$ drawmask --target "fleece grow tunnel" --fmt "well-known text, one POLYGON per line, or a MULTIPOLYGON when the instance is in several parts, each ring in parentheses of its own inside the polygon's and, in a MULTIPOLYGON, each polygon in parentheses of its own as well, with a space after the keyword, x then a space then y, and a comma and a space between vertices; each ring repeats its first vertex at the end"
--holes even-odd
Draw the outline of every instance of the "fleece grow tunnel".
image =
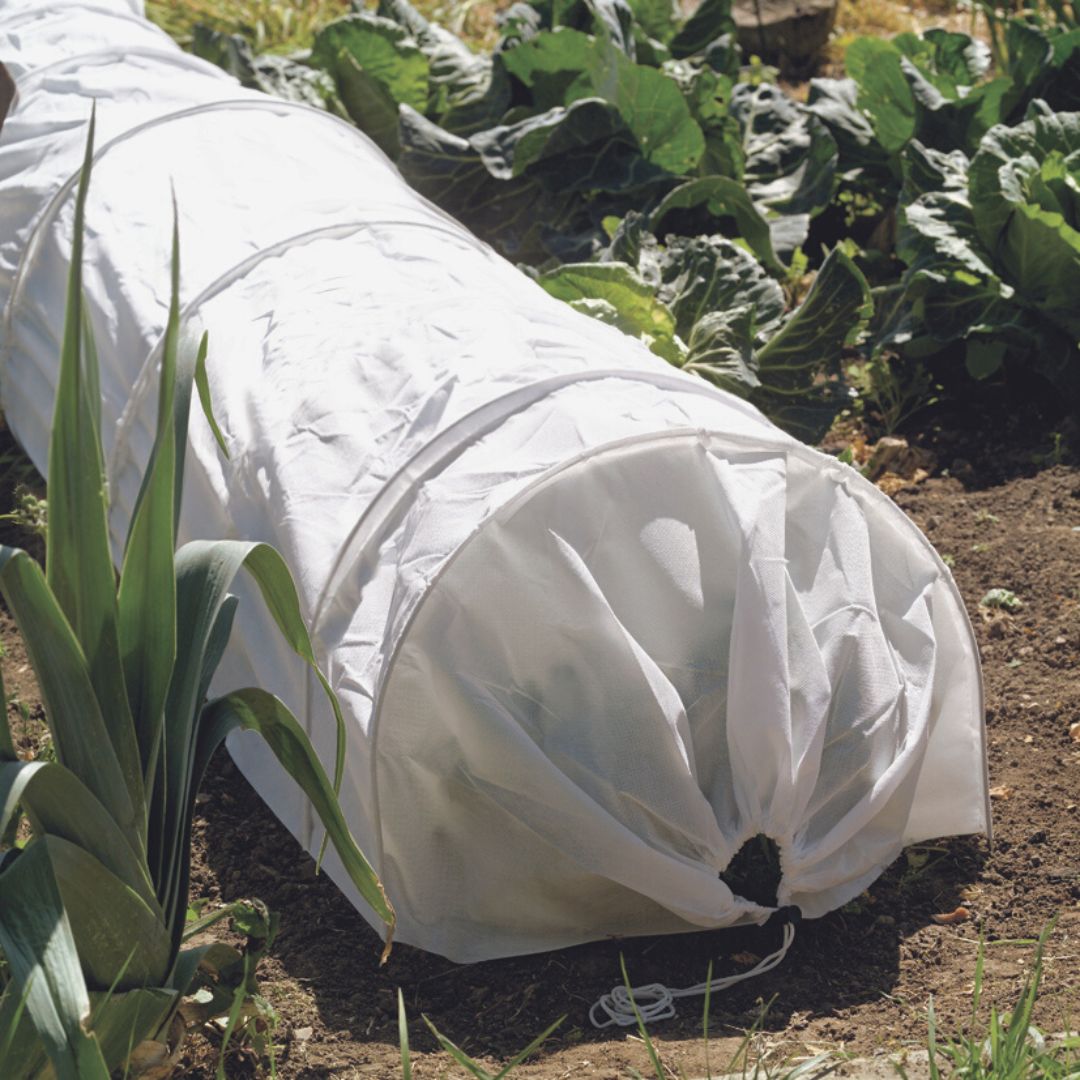
MULTIPOLYGON (((184 321, 194 334, 209 330, 211 398, 230 453, 226 460, 200 416, 193 417, 180 538, 245 537, 275 544, 293 569, 319 660, 341 699, 349 726, 343 807, 357 840, 376 864, 399 916, 398 938, 461 961, 524 953, 593 939, 765 921, 771 910, 735 895, 719 876, 748 838, 773 837, 782 858, 778 902, 817 917, 856 896, 911 840, 988 830, 980 678, 970 626, 948 571, 902 512, 851 469, 790 439, 749 405, 667 365, 636 342, 563 306, 408 187, 369 139, 330 115, 240 89, 228 75, 183 53, 141 17, 138 0, 2 0, 0 56, 17 79, 19 98, 0 139, 0 300, 3 304, 2 406, 8 423, 39 469, 45 468, 73 223, 74 186, 92 101, 97 101, 97 153, 87 212, 85 285, 98 348, 114 534, 123 536, 153 439, 158 354, 167 305, 172 186, 180 212, 184 321)), ((335 728, 322 696, 254 604, 243 604, 220 685, 259 684, 286 700, 329 762, 335 728)), ((310 852, 321 842, 310 808, 255 737, 229 743, 244 774, 310 852)), ((331 854, 327 871, 350 891, 331 854)))

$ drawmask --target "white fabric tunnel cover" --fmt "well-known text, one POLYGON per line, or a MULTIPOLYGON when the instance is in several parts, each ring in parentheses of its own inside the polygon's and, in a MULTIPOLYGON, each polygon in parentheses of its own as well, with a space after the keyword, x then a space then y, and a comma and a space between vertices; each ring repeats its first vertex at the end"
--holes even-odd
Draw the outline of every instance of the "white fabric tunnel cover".
MULTIPOLYGON (((905 514, 852 469, 786 436, 749 405, 669 366, 638 343, 562 305, 410 188, 368 138, 332 116, 241 89, 231 77, 182 51, 143 18, 139 0, 0 0, 0 57, 18 81, 18 101, 0 137, 0 301, 4 306, 1 402, 10 427, 40 470, 46 463, 72 234, 74 193, 92 101, 97 102, 96 158, 87 211, 85 289, 100 359, 105 446, 118 552, 152 445, 160 342, 167 309, 173 185, 180 214, 183 320, 194 333, 209 330, 211 398, 230 453, 223 457, 198 409, 193 413, 180 539, 237 537, 271 542, 292 567, 319 662, 340 697, 349 726, 343 808, 357 841, 376 865, 399 917, 397 939, 463 962, 545 950, 613 935, 643 935, 766 921, 772 910, 735 895, 719 876, 743 844, 759 833, 774 839, 782 859, 778 901, 817 918, 864 890, 910 841, 989 830, 980 672, 970 624, 949 572, 905 514)), ((217 687, 258 684, 280 695, 306 727, 325 762, 333 762, 334 724, 323 697, 251 596, 245 596, 217 687)), ((256 736, 229 742, 240 769, 309 852, 322 837, 307 803, 256 736)), ((327 872, 374 922, 331 853, 327 872)))

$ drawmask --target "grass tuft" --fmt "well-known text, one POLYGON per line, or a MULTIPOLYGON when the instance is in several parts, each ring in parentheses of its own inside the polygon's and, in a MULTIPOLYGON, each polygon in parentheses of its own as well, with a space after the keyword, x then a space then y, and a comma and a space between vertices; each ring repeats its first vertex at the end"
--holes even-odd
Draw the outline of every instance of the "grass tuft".
POLYGON ((196 25, 203 25, 223 33, 239 34, 249 40, 256 52, 286 53, 309 47, 318 28, 350 11, 349 0, 147 0, 146 9, 149 18, 184 46, 190 45, 196 25))
MULTIPOLYGON (((968 1034, 943 1036, 939 1030, 932 999, 929 1004, 927 1045, 931 1080, 958 1078, 965 1080, 1076 1080, 1080 1075, 1080 1036, 1071 1035, 1059 1040, 1048 1039, 1032 1022, 1042 978, 1045 947, 1057 920, 1046 926, 1038 940, 1032 969, 1025 981, 1016 1005, 1011 1011, 1001 1012, 992 1006, 988 1024, 984 1026, 978 1019, 984 980, 985 943, 980 940, 973 986, 971 1023, 968 1034)), ((901 1065, 896 1064, 897 1073, 906 1080, 907 1074, 901 1065)))
MULTIPOLYGON (((324 25, 354 10, 350 0, 147 0, 146 11, 150 19, 186 48, 191 46, 195 28, 201 25, 222 33, 237 34, 245 38, 257 53, 287 54, 310 47, 315 35, 324 25)), ((509 0, 416 0, 414 5, 425 18, 448 28, 475 48, 493 49, 497 38, 496 16, 499 9, 508 6, 509 0)))

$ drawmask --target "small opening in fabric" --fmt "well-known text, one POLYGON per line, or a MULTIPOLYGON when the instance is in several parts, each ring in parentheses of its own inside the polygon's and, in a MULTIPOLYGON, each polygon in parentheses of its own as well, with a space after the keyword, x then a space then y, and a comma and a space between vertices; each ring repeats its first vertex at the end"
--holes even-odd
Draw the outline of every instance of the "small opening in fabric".
POLYGON ((737 896, 766 907, 776 907, 778 903, 777 894, 782 875, 779 850, 775 841, 763 834, 757 834, 745 843, 735 855, 720 877, 737 896))

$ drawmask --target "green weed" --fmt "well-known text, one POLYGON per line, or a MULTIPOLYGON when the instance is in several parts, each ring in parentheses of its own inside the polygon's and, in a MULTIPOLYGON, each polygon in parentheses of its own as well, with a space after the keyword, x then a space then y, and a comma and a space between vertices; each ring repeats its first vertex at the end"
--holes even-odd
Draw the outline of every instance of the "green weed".
MULTIPOLYGON (((939 1031, 932 998, 928 1007, 928 1041, 930 1080, 1074 1080, 1080 1075, 1080 1037, 1070 1036, 1053 1043, 1033 1024, 1032 1017, 1042 978, 1045 947, 1054 927, 1053 921, 1039 935, 1032 971, 1026 979, 1015 1007, 1010 1012, 1000 1012, 992 1006, 988 1025, 980 1024, 978 1016, 984 985, 985 944, 980 938, 972 996, 970 1034, 945 1036, 939 1031)), ((900 1076, 906 1078, 906 1072, 900 1064, 895 1066, 900 1076)))
POLYGON ((979 602, 980 607, 1002 610, 1012 613, 1019 611, 1023 606, 1023 601, 1013 592, 1004 588, 995 588, 988 591, 979 602))
MULTIPOLYGON (((1052 921, 1037 939, 1033 966, 1013 1010, 1004 1012, 991 1008, 989 1021, 981 1024, 978 1016, 983 994, 986 943, 980 938, 973 986, 970 1034, 942 1035, 932 1001, 927 1005, 927 1043, 931 1080, 1080 1080, 1080 1035, 1051 1040, 1033 1024, 1032 1017, 1041 986, 1045 948, 1055 925, 1052 921)), ((704 992, 702 1027, 707 1078, 740 1076, 752 1080, 805 1080, 826 1077, 851 1057, 836 1051, 825 1051, 799 1061, 764 1037, 764 1023, 776 996, 760 1004, 755 1018, 717 1074, 710 1064, 710 1024, 711 992, 704 992)), ((442 1034, 427 1017, 423 1019, 443 1050, 476 1080, 503 1080, 545 1041, 566 1017, 560 1019, 493 1075, 442 1034)), ((620 957, 621 973, 637 1023, 637 1032, 649 1058, 652 1071, 649 1080, 687 1080, 685 1072, 666 1065, 634 1000, 624 959, 620 957)), ((412 1079, 412 1064, 404 999, 398 990, 398 1024, 403 1080, 412 1079)), ((906 873, 914 879, 925 875, 942 849, 925 847, 908 849, 906 873)), ((890 1062, 901 1080, 907 1080, 908 1072, 903 1059, 890 1062)), ((629 1068, 629 1080, 648 1080, 640 1071, 629 1068)), ((712 984, 713 967, 710 961, 704 985, 712 984)), ((907 1008, 906 1003, 885 993, 883 997, 907 1008)), ((991 944, 1024 944, 1017 941, 999 941, 991 944)))
POLYGON ((47 500, 39 497, 25 485, 19 483, 14 490, 14 506, 8 513, 0 515, 0 522, 9 523, 17 529, 22 530, 43 541, 47 532, 47 500))

